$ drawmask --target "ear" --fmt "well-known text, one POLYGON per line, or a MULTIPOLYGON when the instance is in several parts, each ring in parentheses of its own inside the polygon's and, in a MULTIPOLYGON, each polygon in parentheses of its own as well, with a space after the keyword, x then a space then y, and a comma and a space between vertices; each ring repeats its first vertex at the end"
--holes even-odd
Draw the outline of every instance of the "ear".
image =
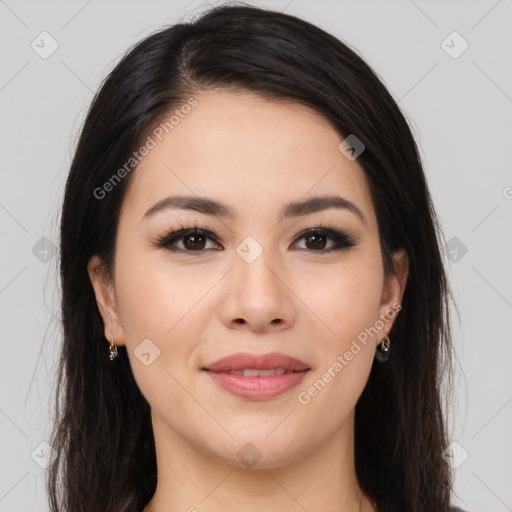
POLYGON ((115 290, 113 280, 107 275, 102 260, 96 255, 89 259, 87 268, 90 280, 94 290, 97 305, 103 320, 105 337, 109 342, 112 341, 118 346, 125 345, 124 335, 124 331, 121 326, 115 296, 115 290))
POLYGON ((395 271, 388 276, 384 284, 379 311, 380 313, 379 318, 385 323, 383 335, 388 334, 391 330, 395 320, 401 308, 401 302, 406 285, 409 272, 409 260, 405 249, 402 248, 392 253, 393 265, 395 271))

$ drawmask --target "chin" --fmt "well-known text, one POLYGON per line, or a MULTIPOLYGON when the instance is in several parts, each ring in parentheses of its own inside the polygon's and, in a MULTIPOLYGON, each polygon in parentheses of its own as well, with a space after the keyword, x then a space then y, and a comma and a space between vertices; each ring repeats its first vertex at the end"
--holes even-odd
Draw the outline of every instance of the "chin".
POLYGON ((297 441, 293 442, 288 438, 281 437, 277 435, 272 439, 265 439, 265 435, 260 432, 252 436, 247 433, 243 436, 230 440, 230 446, 226 446, 224 450, 219 450, 220 446, 218 444, 213 447, 212 455, 224 462, 240 469, 256 470, 259 469, 271 469, 285 466, 299 459, 302 451, 297 448, 297 441))

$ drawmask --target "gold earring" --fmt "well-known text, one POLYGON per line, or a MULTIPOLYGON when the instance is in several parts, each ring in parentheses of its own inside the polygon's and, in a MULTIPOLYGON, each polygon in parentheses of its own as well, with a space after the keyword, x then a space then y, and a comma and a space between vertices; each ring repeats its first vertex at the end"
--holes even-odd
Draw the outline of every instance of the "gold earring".
POLYGON ((114 337, 112 336, 109 347, 109 357, 110 361, 113 361, 118 355, 117 347, 118 346, 114 345, 114 337))
POLYGON ((386 334, 384 338, 381 341, 377 348, 375 355, 376 359, 380 362, 385 362, 389 360, 390 339, 388 335, 386 334))

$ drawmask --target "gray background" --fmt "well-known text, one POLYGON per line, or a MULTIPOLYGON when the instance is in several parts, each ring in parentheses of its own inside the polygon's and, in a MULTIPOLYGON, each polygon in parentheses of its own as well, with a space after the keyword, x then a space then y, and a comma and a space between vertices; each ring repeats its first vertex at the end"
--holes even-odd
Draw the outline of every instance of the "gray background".
MULTIPOLYGON (((377 71, 409 119, 420 146, 433 196, 449 246, 445 256, 461 319, 454 322, 456 350, 456 399, 449 418, 454 450, 452 459, 456 472, 456 504, 470 511, 512 511, 512 386, 510 329, 512 298, 510 221, 512 204, 511 147, 512 73, 511 1, 330 1, 281 0, 273 2, 251 2, 301 16, 348 42, 377 71)), ((64 182, 84 113, 105 74, 131 44, 165 24, 186 19, 208 7, 207 2, 133 1, 0 1, 0 41, 3 57, 0 73, 0 138, 2 163, 0 205, 2 260, 0 271, 1 340, 0 379, 0 512, 47 510, 43 467, 52 456, 47 442, 56 357, 60 341, 57 273, 58 218, 64 182), (51 38, 39 35, 46 30, 59 46, 47 59, 39 55, 51 49, 51 38)))

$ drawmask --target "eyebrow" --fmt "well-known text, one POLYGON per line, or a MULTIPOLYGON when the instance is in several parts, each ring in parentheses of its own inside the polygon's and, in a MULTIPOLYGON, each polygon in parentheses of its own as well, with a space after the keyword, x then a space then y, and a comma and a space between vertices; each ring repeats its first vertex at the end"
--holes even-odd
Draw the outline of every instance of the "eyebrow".
MULTIPOLYGON (((234 210, 226 204, 207 197, 174 195, 163 199, 155 204, 147 210, 142 219, 150 217, 164 210, 171 209, 179 209, 196 211, 203 214, 224 218, 228 218, 232 219, 236 216, 234 210)), ((333 208, 346 210, 356 215, 363 223, 366 227, 366 220, 361 210, 352 202, 342 197, 329 195, 331 196, 323 196, 313 197, 303 201, 294 201, 286 204, 282 209, 280 213, 280 218, 294 218, 319 212, 328 209, 333 208)))

